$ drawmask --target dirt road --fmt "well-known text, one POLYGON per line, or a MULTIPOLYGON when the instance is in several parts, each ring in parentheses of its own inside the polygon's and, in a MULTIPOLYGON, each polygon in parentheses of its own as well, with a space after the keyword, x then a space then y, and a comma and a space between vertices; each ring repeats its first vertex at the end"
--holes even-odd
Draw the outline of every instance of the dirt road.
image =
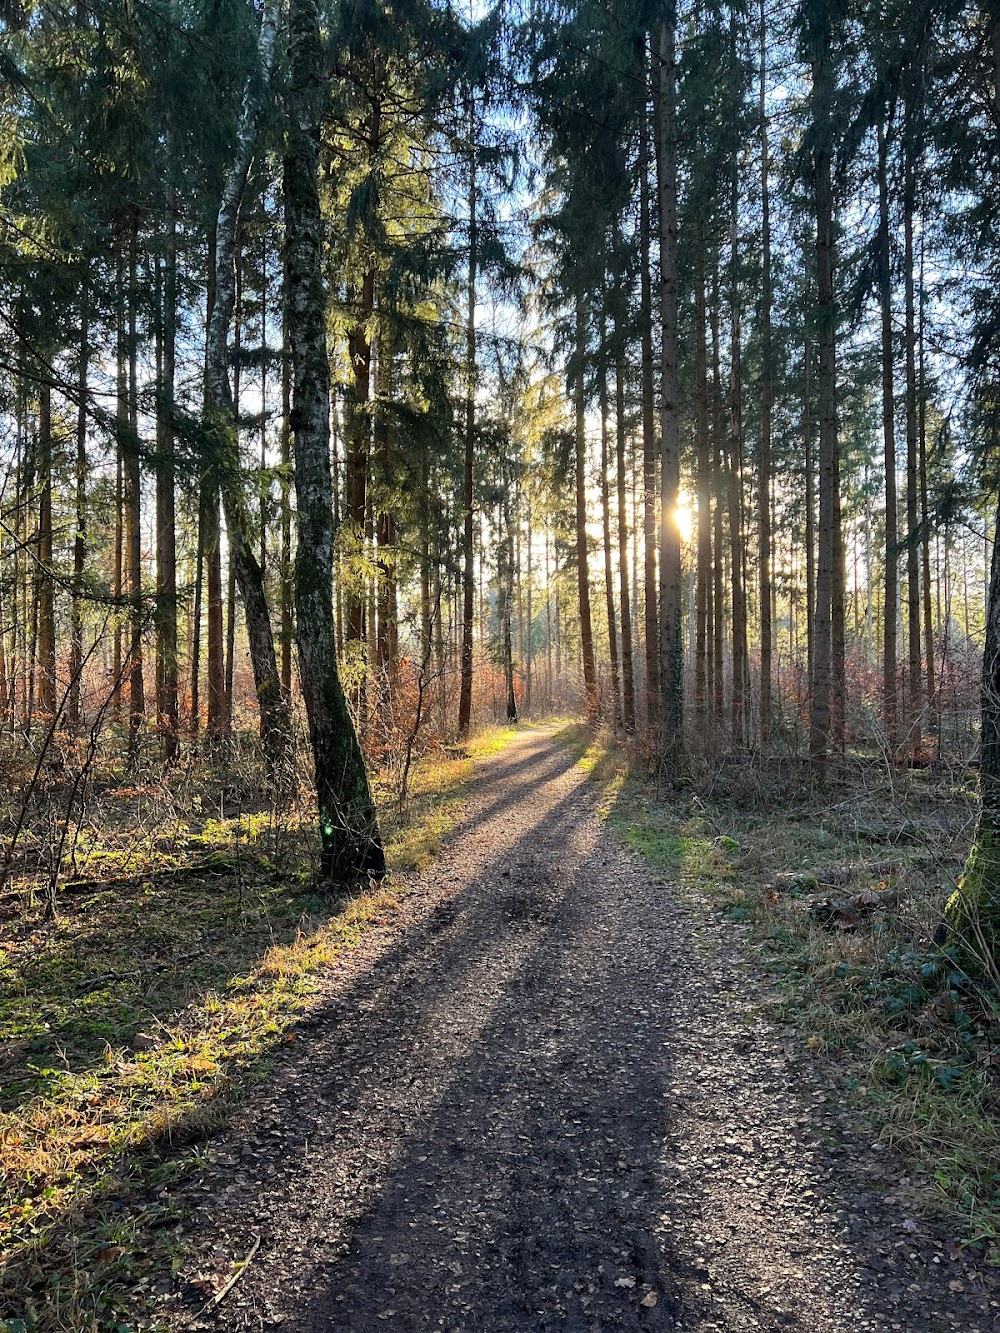
POLYGON ((1000 1318, 997 1290, 912 1211, 906 1178, 868 1142, 844 1133, 835 1101, 815 1082, 793 1039, 764 1016, 765 987, 739 932, 656 877, 600 824, 597 789, 547 730, 533 730, 487 764, 472 787, 463 826, 430 872, 413 880, 399 917, 346 959, 276 1075, 230 1133, 212 1145, 199 1189, 194 1275, 216 1256, 220 1269, 261 1242, 244 1275, 214 1312, 194 1314, 205 1293, 186 1287, 178 1326, 218 1329, 524 1331, 629 1329, 859 1331, 988 1333, 1000 1318))

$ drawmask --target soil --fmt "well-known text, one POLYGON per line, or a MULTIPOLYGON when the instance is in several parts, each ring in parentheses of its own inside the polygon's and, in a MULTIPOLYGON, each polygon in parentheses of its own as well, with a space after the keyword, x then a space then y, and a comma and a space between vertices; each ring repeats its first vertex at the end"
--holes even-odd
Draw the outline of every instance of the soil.
POLYGON ((774 1019, 773 993, 738 924, 722 920, 622 847, 600 819, 600 792, 548 729, 529 730, 483 768, 469 792, 463 823, 431 870, 410 880, 400 910, 336 968, 273 1075, 230 1129, 207 1149, 201 1178, 187 1192, 189 1256, 171 1298, 176 1328, 225 1330, 517 1330, 764 1330, 988 1333, 1000 1324, 1000 1283, 922 1215, 906 1166, 882 1151, 850 1117, 793 1034, 774 1019), (218 1305, 204 1307, 253 1249, 252 1259, 218 1305))

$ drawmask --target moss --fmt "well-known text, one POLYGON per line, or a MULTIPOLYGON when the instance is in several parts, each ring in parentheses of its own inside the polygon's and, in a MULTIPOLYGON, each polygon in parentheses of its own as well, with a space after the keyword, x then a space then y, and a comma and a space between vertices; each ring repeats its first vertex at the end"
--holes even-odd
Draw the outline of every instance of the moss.
POLYGON ((996 830, 981 821, 977 829, 972 849, 956 889, 947 902, 945 916, 949 929, 954 935, 963 954, 965 965, 978 972, 985 972, 995 983, 1000 966, 1000 848, 996 830))

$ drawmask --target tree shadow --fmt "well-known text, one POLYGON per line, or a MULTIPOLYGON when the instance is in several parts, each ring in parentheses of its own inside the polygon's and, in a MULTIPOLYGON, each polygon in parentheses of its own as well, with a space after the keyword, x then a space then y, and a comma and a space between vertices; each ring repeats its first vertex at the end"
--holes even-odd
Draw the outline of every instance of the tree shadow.
MULTIPOLYGON (((252 974, 269 948, 295 941, 306 913, 313 919, 336 915, 336 905, 314 898, 296 881, 281 882, 271 865, 256 862, 252 837, 242 849, 243 874, 236 878, 227 865, 184 868, 111 880, 86 894, 68 893, 54 924, 12 917, 8 923, 27 952, 16 986, 2 998, 7 1066, 1 1095, 9 1126, 32 1127, 36 1138, 44 1139, 46 1106, 60 1093, 70 1121, 82 1123, 81 1139, 92 1133, 101 1108, 87 1109, 123 1071, 115 1053, 125 1047, 124 1062, 147 1060, 145 1032, 160 1042, 183 1014, 252 974), (130 1042, 145 1053, 129 1052, 130 1042)), ((148 1178, 176 1162, 186 1146, 219 1130, 241 1090, 254 1082, 288 1049, 286 1034, 278 1034, 250 1056, 229 1058, 214 1079, 204 1078, 192 1105, 164 1115, 131 1137, 108 1171, 103 1156, 93 1163, 76 1162, 75 1174, 87 1177, 64 1199, 52 1199, 55 1182, 32 1161, 20 1180, 14 1170, 6 1178, 15 1214, 24 1214, 0 1239, 0 1315, 22 1317, 27 1286, 53 1287, 62 1301, 80 1285, 78 1240, 93 1231, 91 1251, 101 1254, 121 1248, 106 1242, 128 1224, 128 1217, 149 1218, 148 1178)), ((112 1252, 104 1273, 83 1274, 91 1308, 130 1284, 112 1252)), ((469 787, 489 787, 479 773, 469 787)), ((52 1120, 54 1129, 67 1117, 61 1109, 52 1120)), ((554 768, 541 756, 546 781, 554 768)), ((430 931, 443 928, 443 921, 434 920, 430 931)), ((505 797, 489 804, 502 809, 505 797)))
MULTIPOLYGON (((698 945, 693 924, 667 902, 660 920, 647 890, 656 878, 638 858, 589 833, 601 792, 596 785, 538 805, 536 822, 378 961, 341 1000, 316 1017, 308 1054, 283 1072, 280 1096, 238 1140, 247 1161, 255 1161, 272 1133, 282 1134, 282 1160, 265 1193, 250 1178, 226 1184, 225 1215, 262 1236, 261 1262, 213 1327, 243 1327, 241 1320, 274 1317, 303 1331, 443 1327, 466 1330, 661 1328, 748 1330, 814 1327, 817 1310, 831 1309, 838 1329, 882 1326, 894 1309, 875 1251, 894 1213, 845 1172, 839 1150, 822 1146, 830 1127, 807 1087, 791 1072, 759 1102, 751 1080, 737 1081, 747 1106, 729 1099, 713 1107, 711 1092, 727 1069, 714 1068, 704 1086, 687 1087, 675 1056, 703 1038, 686 1030, 692 1012, 682 993, 698 945), (687 1101, 710 1120, 713 1160, 702 1169, 727 1177, 724 1191, 696 1189, 677 1133, 687 1101), (740 1183, 747 1168, 727 1141, 758 1129, 761 1104, 789 1131, 787 1146, 765 1151, 759 1187, 740 1183), (710 1249, 729 1205, 743 1211, 740 1260, 727 1271, 710 1249), (790 1177, 820 1200, 795 1227, 798 1199, 787 1200, 790 1177), (828 1276, 834 1252, 841 1275, 830 1306, 810 1304, 828 1276), (851 1212, 871 1220, 850 1236, 839 1220, 851 1212), (290 1286, 277 1292, 274 1264, 290 1286), (777 1220, 762 1225, 761 1201, 777 1220)), ((754 1056, 739 1020, 723 1030, 711 1058, 731 1065, 754 1056)), ((469 823, 486 838, 512 802, 485 806, 469 823)), ((948 1328, 956 1297, 949 1292, 947 1308, 923 1310, 920 1329, 948 1328)), ((728 980, 713 976, 711 1003, 725 1005, 728 980)), ((759 1042, 762 1062, 770 1050, 766 1034, 759 1042)), ((518 768, 531 778, 530 756, 518 768)))
POLYGON ((45 921, 40 911, 25 914, 10 900, 0 915, 7 958, 0 984, 0 1110, 11 1113, 36 1096, 44 1096, 68 1075, 107 1074, 106 1051, 127 1047, 144 1028, 160 1034, 190 1003, 252 971, 268 947, 293 940, 306 913, 322 914, 324 904, 258 857, 253 837, 240 846, 240 873, 234 873, 231 848, 214 861, 201 854, 195 865, 114 879, 61 895, 57 920, 45 921))

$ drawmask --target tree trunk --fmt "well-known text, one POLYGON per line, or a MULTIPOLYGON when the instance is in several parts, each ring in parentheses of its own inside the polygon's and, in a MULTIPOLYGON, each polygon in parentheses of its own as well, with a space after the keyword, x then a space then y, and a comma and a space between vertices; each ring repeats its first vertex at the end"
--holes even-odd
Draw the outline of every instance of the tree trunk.
POLYGON ((56 647, 54 581, 53 576, 53 509, 52 467, 53 455, 51 388, 45 376, 48 372, 43 369, 39 390, 37 481, 39 498, 36 577, 38 690, 37 695, 38 712, 47 717, 54 717, 56 710, 56 647))
POLYGON ((683 655, 680 533, 676 522, 680 484, 680 434, 678 346, 677 167, 676 116, 677 76, 674 21, 663 21, 659 31, 657 94, 657 166, 660 262, 661 370, 661 430, 660 607, 660 763, 665 772, 676 774, 683 761, 683 655))
POLYGON ((227 736, 231 735, 233 723, 235 663, 236 615, 236 583, 234 562, 230 561, 229 565, 226 598, 225 647, 225 680, 224 731, 227 736))
MULTIPOLYGON (((421 452, 421 475, 420 514, 421 537, 420 548, 420 658, 425 673, 430 669, 433 653, 433 635, 435 619, 431 599, 431 551, 430 530, 432 509, 430 502, 430 471, 429 452, 425 445, 421 452)), ((438 617, 441 609, 439 603, 436 609, 438 617)))
POLYGON ((193 602, 190 624, 190 690, 191 710, 190 725, 192 736, 197 736, 200 730, 201 712, 201 640, 205 558, 205 515, 203 498, 200 494, 198 511, 195 561, 195 576, 193 602))
POLYGON ((370 267, 362 281, 360 292, 356 292, 357 316, 348 336, 350 367, 349 389, 345 399, 345 519, 352 558, 348 561, 345 581, 345 656, 351 659, 351 671, 357 675, 357 712, 362 715, 366 667, 366 561, 364 553, 368 504, 368 479, 372 353, 370 322, 374 308, 375 272, 370 267))
POLYGON ((589 567, 587 539, 586 474, 586 456, 587 448, 584 379, 584 365, 586 349, 585 315, 582 296, 576 295, 576 356, 577 364, 574 392, 576 421, 575 456, 575 526, 580 630, 587 717, 594 720, 598 711, 597 687, 590 596, 589 567))
POLYGON ((648 107, 644 106, 640 121, 639 178, 640 191, 639 212, 640 249, 641 411, 643 451, 643 563, 646 717, 651 733, 657 725, 659 697, 659 671, 657 569, 657 444, 655 426, 654 360, 653 341, 652 286, 650 270, 651 231, 649 178, 650 162, 648 107))
POLYGON ((811 692, 814 662, 815 598, 815 464, 814 460, 811 385, 812 346, 807 327, 803 347, 803 380, 802 425, 804 447, 805 513, 804 533, 806 574, 806 666, 807 690, 811 692))
POLYGON ((712 492, 714 501, 713 540, 714 559, 713 563, 712 590, 713 613, 712 622, 713 712, 717 728, 722 725, 725 707, 724 631, 725 623, 724 566, 724 490, 722 396, 720 365, 719 298, 718 272, 716 267, 710 318, 712 343, 712 492))
POLYGON ((610 516, 610 491, 608 478, 609 456, 609 431, 607 389, 607 365, 603 347, 600 374, 601 452, 601 467, 600 488, 606 603, 608 629, 612 703, 611 720, 616 731, 621 730, 622 720, 617 622, 614 594, 610 516))
MULTIPOLYGON (((200 500, 199 529, 201 536, 201 558, 203 562, 203 594, 206 605, 206 730, 211 742, 219 736, 223 719, 224 693, 224 642, 221 555, 221 522, 219 504, 218 483, 212 462, 208 461, 203 467, 200 485, 200 500)), ((206 329, 211 331, 216 295, 217 250, 217 219, 212 221, 208 239, 208 274, 206 298, 206 329)), ((206 402, 208 392, 206 375, 206 402)))
POLYGON ((621 624, 621 665, 623 721, 625 732, 630 735, 635 732, 635 691, 632 634, 632 609, 629 590, 629 560, 628 541, 629 537, 626 465, 625 345, 625 303, 619 268, 616 339, 615 384, 616 406, 617 519, 621 624))
MULTIPOLYGON (((733 742, 738 748, 746 742, 747 629, 746 585, 744 574, 743 501, 742 457, 743 453, 742 374, 742 318, 739 283, 738 190, 739 186, 738 157, 734 150, 731 163, 730 234, 730 390, 727 476, 732 595, 732 675, 731 720, 733 742)), ((735 47, 735 16, 731 16, 733 43, 735 47)))
POLYGON ((922 728, 921 610, 920 597, 918 527, 919 480, 916 363, 916 328, 914 282, 913 219, 916 189, 915 180, 914 146, 909 141, 910 128, 907 124, 906 131, 903 203, 904 233, 905 376, 906 454, 906 512, 907 534, 906 561, 907 583, 908 677, 909 694, 908 713, 911 749, 921 750, 922 728))
POLYGON ((378 592, 377 617, 377 658, 382 690, 391 715, 397 680, 398 652, 398 596, 396 566, 396 519, 389 499, 395 492, 395 468, 386 414, 393 395, 392 358, 388 337, 383 337, 379 343, 377 401, 374 431, 375 448, 374 453, 376 493, 375 533, 377 546, 378 592))
POLYGON ((524 704, 526 714, 530 717, 532 710, 533 670, 534 647, 533 638, 534 619, 533 590, 532 515, 530 497, 526 504, 526 624, 524 661, 525 679, 524 704))
POLYGON ((176 763, 180 756, 178 694, 178 654, 174 440, 172 420, 176 362, 176 318, 177 286, 175 202, 172 189, 167 196, 167 241, 159 308, 157 377, 158 383, 156 501, 157 635, 156 660, 157 714, 164 761, 169 765, 176 763))
POLYGON ((897 644, 898 553, 893 336, 892 331, 889 204, 887 172, 887 142, 884 122, 880 119, 878 127, 878 169, 879 203, 878 265, 882 343, 882 418, 884 445, 885 487, 885 586, 883 616, 883 674, 882 691, 883 721, 889 755, 894 757, 897 746, 898 708, 896 682, 897 644))
POLYGON ((124 585, 124 562, 123 547, 124 523, 123 439, 127 431, 128 414, 127 371, 125 344, 124 282, 121 250, 117 254, 115 287, 116 305, 115 319, 116 343, 115 458, 114 575, 113 592, 118 604, 113 620, 112 677, 111 710, 115 719, 119 719, 121 707, 122 661, 122 620, 120 608, 124 585))
POLYGON ((318 187, 320 123, 327 90, 317 0, 289 0, 288 127, 283 166, 286 235, 285 254, 285 297, 293 370, 292 428, 294 440, 294 466, 299 528, 295 564, 295 588, 300 675, 313 753, 321 840, 321 873, 338 880, 385 875, 385 861, 365 766, 339 677, 335 647, 332 587, 334 540, 330 454, 329 373, 322 266, 323 229, 318 187))
POLYGON ((82 586, 86 560, 87 513, 87 467, 88 375, 90 355, 89 342, 89 290, 86 276, 82 285, 80 309, 81 320, 78 369, 78 396, 76 431, 75 479, 75 530, 73 548, 73 583, 71 607, 71 630, 67 719, 71 728, 79 728, 82 718, 81 704, 83 657, 83 609, 82 586))
POLYGON ((203 504, 202 526, 204 545, 205 579, 205 598, 207 605, 207 665, 206 732, 212 742, 223 734, 225 719, 224 621, 224 605, 222 585, 221 538, 221 522, 218 487, 215 478, 210 475, 203 479, 203 504))
MULTIPOLYGON (((244 608, 255 687, 260 713, 260 735, 272 774, 291 743, 291 721, 287 698, 282 690, 261 568, 251 541, 251 523, 241 475, 235 406, 228 371, 228 339, 235 306, 237 230, 239 211, 255 146, 263 91, 268 85, 273 64, 277 20, 275 6, 269 5, 262 18, 258 47, 258 74, 246 91, 236 149, 226 177, 216 223, 216 290, 206 341, 206 413, 220 461, 220 489, 225 508, 230 558, 244 608)), ((212 596, 210 583, 210 650, 212 596)))
POLYGON ((462 608, 461 667, 458 725, 459 739, 467 736, 471 725, 473 677, 473 637, 475 601, 474 558, 474 509, 475 399, 477 376, 475 319, 478 252, 476 128, 476 113, 474 97, 469 98, 469 170, 468 187, 469 245, 466 302, 465 426, 464 437, 463 487, 462 608))
POLYGON ((282 688, 287 698, 291 699, 293 623, 293 576, 291 556, 291 515, 290 492, 291 444, 291 361, 286 319, 282 321, 282 410, 280 444, 282 470, 281 479, 281 532, 280 565, 281 627, 280 635, 281 651, 281 676, 282 688))
POLYGON ((133 215, 129 246, 128 353, 128 428, 122 444, 124 489, 124 514, 127 592, 129 603, 129 759, 132 764, 138 760, 140 740, 145 721, 145 703, 142 641, 143 617, 141 562, 141 482, 138 446, 137 361, 137 220, 133 215))
POLYGON ((510 723, 517 722, 517 708, 515 686, 512 635, 512 609, 514 597, 514 545, 511 527, 509 507, 505 499, 502 505, 502 534, 500 543, 498 564, 499 604, 502 654, 504 668, 506 720, 510 723))
POLYGON ((937 741, 940 748, 940 711, 936 697, 936 682, 930 548, 930 520, 928 490, 928 467, 926 429, 926 395, 924 343, 924 230, 922 227, 919 289, 917 390, 918 412, 918 457, 920 500, 920 518, 922 533, 922 588, 926 699, 929 729, 937 732, 937 741))
POLYGON ((833 609, 836 549, 835 532, 838 434, 836 410, 836 316, 834 306, 834 258, 832 158, 832 114, 833 78, 828 31, 819 35, 819 49, 813 53, 812 69, 814 200, 816 227, 817 316, 819 348, 819 512, 813 645, 814 654, 810 722, 810 756, 816 777, 824 778, 831 737, 831 705, 833 654, 833 609))
POLYGON ((846 592, 846 567, 840 477, 840 453, 839 444, 834 456, 833 508, 833 562, 831 592, 831 741, 837 750, 843 751, 846 741, 846 633, 845 614, 846 592))
POLYGON ((766 100, 767 61, 765 0, 760 1, 760 70, 759 103, 761 166, 761 216, 762 238, 760 435, 758 463, 758 509, 760 642, 759 733, 761 748, 766 750, 770 740, 772 697, 772 661, 773 639, 771 565, 771 419, 773 391, 772 378, 772 280, 769 175, 769 139, 766 100))
POLYGON ((698 270, 695 285, 695 350, 697 539, 696 595, 695 602, 695 713, 700 720, 705 719, 707 708, 709 632, 709 603, 711 599, 711 509, 706 316, 706 302, 704 268, 702 264, 698 270))
POLYGON ((981 806, 972 848, 959 884, 946 906, 946 922, 958 941, 966 966, 987 976, 995 988, 1000 985, 1000 513, 998 509, 995 522, 986 616, 986 627, 981 681, 980 784, 981 806))

